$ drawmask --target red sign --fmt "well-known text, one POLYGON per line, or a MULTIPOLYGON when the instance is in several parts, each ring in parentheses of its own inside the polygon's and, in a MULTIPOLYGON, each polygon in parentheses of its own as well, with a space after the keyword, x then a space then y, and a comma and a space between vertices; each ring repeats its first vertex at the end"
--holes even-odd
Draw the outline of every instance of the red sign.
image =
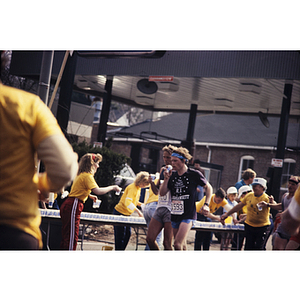
POLYGON ((98 147, 102 148, 102 142, 94 142, 93 147, 95 147, 93 148, 98 147))
POLYGON ((147 80, 151 81, 164 82, 172 82, 174 77, 175 76, 149 76, 149 79, 147 80))

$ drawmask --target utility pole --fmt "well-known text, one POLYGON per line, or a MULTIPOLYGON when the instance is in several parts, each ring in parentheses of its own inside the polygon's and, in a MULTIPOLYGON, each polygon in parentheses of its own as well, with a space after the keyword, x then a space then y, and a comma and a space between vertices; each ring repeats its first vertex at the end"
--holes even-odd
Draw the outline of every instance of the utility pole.
POLYGON ((105 144, 107 127, 107 123, 108 121, 111 103, 112 94, 113 76, 109 75, 108 74, 105 86, 106 94, 104 94, 100 120, 97 137, 97 141, 102 143, 102 146, 106 145, 105 144))
POLYGON ((289 118, 291 103, 292 92, 293 86, 293 80, 286 80, 284 88, 284 93, 282 103, 280 122, 278 135, 276 155, 276 159, 282 160, 282 166, 280 167, 275 166, 272 173, 271 180, 271 185, 270 194, 274 196, 275 201, 279 202, 282 171, 283 163, 285 152, 288 129, 289 118))
POLYGON ((57 114, 57 121, 66 137, 68 138, 67 129, 69 118, 71 103, 72 94, 77 60, 77 53, 73 51, 73 54, 68 57, 67 61, 62 77, 60 85, 60 90, 58 103, 57 114))
POLYGON ((43 54, 41 66, 41 67, 38 90, 38 94, 42 101, 47 105, 48 105, 48 99, 50 86, 50 82, 52 70, 54 51, 44 51, 43 54))

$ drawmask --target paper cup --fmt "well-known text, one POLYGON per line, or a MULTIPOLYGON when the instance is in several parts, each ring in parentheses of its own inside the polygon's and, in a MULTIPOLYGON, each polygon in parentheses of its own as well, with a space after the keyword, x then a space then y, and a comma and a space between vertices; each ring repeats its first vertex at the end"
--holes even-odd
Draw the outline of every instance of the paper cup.
POLYGON ((53 207, 54 197, 54 193, 50 192, 52 193, 49 193, 49 198, 48 207, 51 208, 53 207))
POLYGON ((168 171, 172 170, 172 166, 171 165, 167 165, 167 167, 166 167, 168 171))
POLYGON ((261 211, 262 211, 263 207, 262 209, 262 205, 261 207, 259 203, 257 203, 258 210, 261 211))
POLYGON ((101 200, 97 199, 96 202, 93 202, 93 208, 99 208, 101 203, 101 200))
POLYGON ((69 192, 68 191, 64 191, 61 196, 61 200, 62 199, 66 198, 69 194, 69 192))
POLYGON ((117 190, 115 193, 115 195, 120 195, 120 194, 122 190, 122 188, 120 188, 118 192, 117 190))

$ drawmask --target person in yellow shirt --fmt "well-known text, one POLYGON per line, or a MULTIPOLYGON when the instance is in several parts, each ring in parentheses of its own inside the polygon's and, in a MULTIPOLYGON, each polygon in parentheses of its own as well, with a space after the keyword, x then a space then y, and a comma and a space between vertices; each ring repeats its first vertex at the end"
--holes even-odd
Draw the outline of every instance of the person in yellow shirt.
POLYGON ((230 210, 222 215, 220 221, 225 225, 225 220, 229 215, 242 209, 243 206, 247 205, 247 213, 245 223, 245 236, 246 240, 244 250, 264 250, 264 243, 266 236, 267 229, 270 224, 269 212, 270 210, 269 205, 263 207, 257 205, 259 202, 264 201, 269 204, 271 198, 265 192, 267 185, 267 181, 263 178, 255 178, 252 184, 253 192, 249 193, 243 198, 239 204, 235 206, 230 210))
MULTIPOLYGON (((113 213, 115 215, 120 215, 129 216, 135 211, 138 213, 139 217, 143 217, 142 212, 136 207, 143 205, 139 201, 141 188, 146 188, 149 184, 149 172, 142 171, 137 174, 134 182, 126 187, 122 196, 119 202, 115 207, 113 213)), ((114 226, 115 250, 125 250, 129 241, 131 234, 131 226, 114 226)))
MULTIPOLYGON (((218 208, 222 207, 228 210, 231 208, 226 199, 226 195, 225 191, 220 187, 216 192, 216 193, 212 195, 210 200, 209 205, 207 205, 206 196, 203 197, 201 201, 196 202, 196 206, 197 218, 198 221, 207 222, 211 222, 211 220, 220 221, 220 216, 214 214, 218 209, 218 208), (208 206, 209 212, 203 210, 203 206, 208 206)), ((212 236, 212 232, 207 231, 196 231, 195 237, 194 250, 201 250, 201 246, 205 251, 209 250, 212 236)))
POLYGON ((39 208, 38 201, 47 199, 50 192, 58 192, 75 177, 78 170, 77 155, 63 134, 53 114, 38 96, 18 89, 6 86, 0 82, 0 250, 33 250, 42 249, 42 237, 40 229, 41 218, 39 208), (38 159, 42 160, 47 172, 37 174, 38 159))
POLYGON ((98 153, 96 154, 88 153, 81 157, 79 163, 79 167, 77 176, 74 181, 67 199, 63 202, 60 208, 60 213, 62 224, 62 239, 60 248, 64 250, 76 250, 78 239, 80 220, 80 215, 84 207, 84 204, 89 196, 94 202, 98 199, 96 195, 91 195, 92 192, 97 195, 102 195, 112 191, 119 191, 120 189, 117 184, 105 187, 99 187, 94 178, 94 176, 99 166, 99 164, 102 160, 102 156, 98 153))

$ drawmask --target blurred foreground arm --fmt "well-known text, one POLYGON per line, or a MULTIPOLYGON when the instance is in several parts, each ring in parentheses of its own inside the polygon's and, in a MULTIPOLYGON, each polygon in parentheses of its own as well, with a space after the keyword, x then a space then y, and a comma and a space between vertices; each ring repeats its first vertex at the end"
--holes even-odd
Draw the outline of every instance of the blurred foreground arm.
POLYGON ((78 170, 77 155, 73 150, 71 146, 67 140, 63 135, 57 134, 49 137, 43 140, 38 146, 37 150, 38 156, 43 162, 45 166, 46 172, 39 174, 39 182, 38 184, 40 191, 58 192, 71 181, 75 178, 78 170))
POLYGON ((300 222, 300 185, 299 185, 291 202, 287 210, 284 211, 281 216, 282 217, 281 224, 283 230, 287 233, 291 235, 295 235, 299 232, 300 222))

